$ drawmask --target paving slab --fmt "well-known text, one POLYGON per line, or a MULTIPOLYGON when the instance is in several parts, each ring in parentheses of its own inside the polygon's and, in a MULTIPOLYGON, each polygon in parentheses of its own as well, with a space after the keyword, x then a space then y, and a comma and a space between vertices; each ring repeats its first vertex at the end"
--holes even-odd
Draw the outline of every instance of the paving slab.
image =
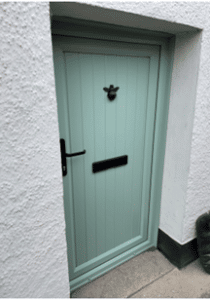
POLYGON ((176 268, 154 247, 153 251, 148 251, 141 254, 133 258, 112 270, 95 280, 89 283, 78 289, 72 293, 71 298, 124 298, 129 297, 161 276, 165 275, 176 268))
POLYGON ((210 275, 204 271, 200 263, 199 259, 198 259, 192 263, 184 268, 180 270, 176 268, 161 277, 153 282, 149 285, 144 287, 139 291, 135 294, 130 297, 133 298, 210 298, 210 275))

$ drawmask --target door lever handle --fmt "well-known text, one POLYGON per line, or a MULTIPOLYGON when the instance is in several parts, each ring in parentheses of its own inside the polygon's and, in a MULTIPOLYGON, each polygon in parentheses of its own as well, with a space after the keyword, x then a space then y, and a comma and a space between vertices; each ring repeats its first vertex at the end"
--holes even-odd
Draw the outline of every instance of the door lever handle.
POLYGON ((66 157, 71 157, 85 154, 86 152, 86 150, 81 151, 83 152, 78 152, 72 153, 70 154, 66 153, 65 145, 65 141, 64 139, 60 139, 61 156, 62 166, 62 170, 63 176, 66 176, 67 174, 67 170, 66 157))
POLYGON ((69 154, 66 153, 66 157, 71 157, 85 154, 86 152, 86 150, 81 151, 83 152, 77 152, 69 154))

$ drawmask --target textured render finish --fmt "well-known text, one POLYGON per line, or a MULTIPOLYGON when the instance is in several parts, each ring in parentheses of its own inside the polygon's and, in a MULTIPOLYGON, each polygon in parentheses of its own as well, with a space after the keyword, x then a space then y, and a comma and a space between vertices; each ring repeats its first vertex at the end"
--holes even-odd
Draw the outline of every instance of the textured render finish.
MULTIPOLYGON (((167 141, 166 146, 162 195, 160 228, 181 244, 183 243, 183 227, 186 220, 185 216, 187 189, 187 183, 190 165, 191 142, 196 94, 197 75, 197 71, 199 67, 200 45, 201 33, 188 33, 176 36, 176 45, 174 53, 174 62, 172 78, 168 123, 167 141)), ((195 227, 193 222, 192 226, 195 227)))
POLYGON ((18 298, 53 297, 61 298, 69 296, 69 286, 63 200, 62 180, 60 162, 59 139, 53 68, 49 10, 49 3, 44 3, 9 2, 0 4, 0 100, 1 104, 0 133, 1 156, 0 181, 0 271, 0 297, 18 298))
POLYGON ((210 71, 210 3, 206 2, 128 2, 112 2, 78 1, 81 6, 87 4, 83 9, 72 5, 64 4, 56 7, 55 14, 100 21, 111 23, 172 33, 176 33, 175 56, 173 69, 166 148, 161 205, 160 228, 182 245, 196 237, 195 228, 195 222, 198 216, 210 209, 210 153, 209 149, 210 131, 209 121, 210 117, 209 101, 210 97, 209 81, 210 71), (202 33, 196 33, 196 29, 203 29, 202 33), (97 14, 91 13, 96 9, 100 9, 97 14), (121 14, 124 12, 134 14, 132 15, 121 14))
MULTIPOLYGON (((191 26, 202 29, 204 24, 208 19, 209 4, 204 2, 195 2, 191 3, 187 2, 175 1, 171 2, 160 2, 156 3, 156 1, 144 1, 140 2, 136 1, 132 2, 132 1, 113 2, 109 1, 105 2, 93 1, 89 1, 86 3, 101 7, 123 11, 139 15, 150 17, 161 20, 178 23, 191 26)), ((85 3, 87 1, 76 1, 81 3, 85 3)), ((161 31, 165 31, 163 27, 161 31)), ((161 30, 160 27, 156 29, 161 30)))

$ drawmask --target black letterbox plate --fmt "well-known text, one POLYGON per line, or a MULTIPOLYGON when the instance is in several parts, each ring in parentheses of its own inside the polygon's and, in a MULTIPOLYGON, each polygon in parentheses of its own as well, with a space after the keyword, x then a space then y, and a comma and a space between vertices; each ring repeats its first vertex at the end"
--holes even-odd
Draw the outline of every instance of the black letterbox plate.
POLYGON ((92 165, 92 169, 93 173, 94 173, 107 170, 108 169, 121 166, 124 165, 126 165, 128 161, 128 157, 127 155, 123 155, 123 156, 113 158, 101 161, 95 162, 92 165))

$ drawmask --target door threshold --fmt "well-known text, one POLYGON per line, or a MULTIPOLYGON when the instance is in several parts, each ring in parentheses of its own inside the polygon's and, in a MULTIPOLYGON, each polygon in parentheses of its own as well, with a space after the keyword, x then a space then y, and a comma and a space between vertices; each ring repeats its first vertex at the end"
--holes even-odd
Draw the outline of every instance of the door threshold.
POLYGON ((150 248, 155 246, 148 240, 137 246, 125 252, 106 262, 90 271, 85 274, 80 276, 74 280, 70 281, 70 287, 71 293, 82 286, 96 279, 110 271, 119 265, 140 254, 145 251, 149 250, 150 248))

